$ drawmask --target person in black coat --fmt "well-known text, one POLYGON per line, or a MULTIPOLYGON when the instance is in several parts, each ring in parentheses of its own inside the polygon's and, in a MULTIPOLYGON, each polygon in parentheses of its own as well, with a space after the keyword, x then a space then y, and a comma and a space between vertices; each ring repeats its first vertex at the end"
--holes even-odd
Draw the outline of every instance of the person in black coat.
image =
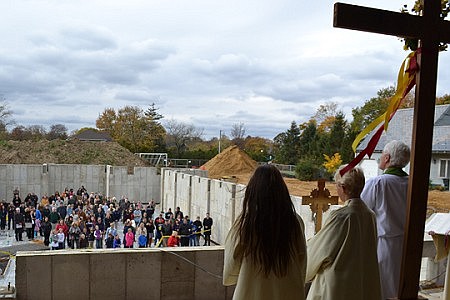
POLYGON ((15 235, 16 241, 22 241, 22 234, 25 226, 25 222, 24 215, 21 213, 20 208, 16 208, 16 210, 14 216, 15 231, 15 235))
POLYGON ((213 223, 213 219, 209 216, 209 213, 206 213, 206 217, 204 218, 203 223, 204 237, 205 241, 204 246, 208 245, 209 246, 210 246, 211 236, 211 231, 213 223))
POLYGON ((52 226, 50 222, 49 223, 49 219, 46 215, 46 217, 44 217, 44 221, 41 224, 41 228, 44 235, 44 245, 49 246, 49 239, 52 228, 52 226))
POLYGON ((14 194, 13 200, 12 201, 13 205, 17 208, 18 207, 22 204, 21 197, 20 199, 19 194, 14 194))
POLYGON ((187 216, 184 218, 183 219, 182 224, 180 224, 179 232, 181 236, 181 246, 189 246, 189 239, 192 232, 192 226, 189 221, 187 216))
POLYGON ((13 228, 15 227, 14 224, 14 220, 15 208, 13 204, 9 204, 7 209, 8 211, 8 230, 11 230, 11 223, 13 228))
POLYGON ((5 204, 6 203, 0 203, 0 230, 5 230, 6 226, 6 218, 8 214, 7 208, 5 204))

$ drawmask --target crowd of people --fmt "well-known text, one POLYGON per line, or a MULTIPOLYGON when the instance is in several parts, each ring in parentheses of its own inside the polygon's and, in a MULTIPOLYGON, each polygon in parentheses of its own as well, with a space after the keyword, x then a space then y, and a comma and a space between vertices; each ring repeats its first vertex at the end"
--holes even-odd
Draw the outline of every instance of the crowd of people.
POLYGON ((30 193, 22 200, 18 188, 13 193, 13 200, 9 203, 5 201, 0 203, 0 230, 14 230, 16 242, 24 241, 24 233, 29 241, 41 239, 46 246, 53 250, 69 248, 74 249, 89 248, 93 249, 112 248, 131 248, 190 246, 200 246, 200 239, 203 238, 205 247, 211 243, 211 230, 213 221, 208 212, 202 222, 199 215, 193 221, 177 207, 173 213, 170 207, 166 213, 162 212, 154 219, 155 203, 152 199, 146 206, 140 202, 133 203, 123 196, 118 200, 114 197, 108 198, 99 193, 89 192, 82 186, 76 191, 66 188, 63 193, 56 192, 49 197, 45 195, 40 198, 34 193, 30 193))
MULTIPOLYGON (((237 217, 226 239, 224 254, 223 285, 237 285, 232 299, 276 299, 289 298, 295 295, 299 299, 380 299, 395 298, 398 293, 402 247, 406 214, 406 196, 409 176, 402 169, 409 163, 410 149, 403 142, 392 141, 384 147, 378 166, 384 173, 365 182, 364 172, 357 166, 343 173, 343 165, 336 173, 335 178, 337 193, 344 203, 343 207, 331 212, 321 230, 306 242, 303 221, 296 213, 286 185, 278 169, 271 164, 258 167, 247 185, 241 214, 237 217)), ((153 218, 155 211, 154 200, 147 205, 132 203, 123 196, 118 202, 114 197, 107 199, 100 194, 88 193, 83 186, 76 192, 66 189, 62 194, 56 193, 50 197, 44 196, 39 200, 35 194, 29 193, 22 202, 19 192, 15 191, 11 203, 0 203, 0 230, 14 228, 17 241, 21 241, 24 231, 29 241, 42 236, 45 244, 53 249, 76 248, 111 248, 199 246, 201 235, 204 241, 203 245, 210 245, 213 221, 208 212, 202 222, 199 216, 193 221, 177 207, 173 213, 171 208, 153 218), (119 221, 124 224, 120 235, 118 228, 119 221)))

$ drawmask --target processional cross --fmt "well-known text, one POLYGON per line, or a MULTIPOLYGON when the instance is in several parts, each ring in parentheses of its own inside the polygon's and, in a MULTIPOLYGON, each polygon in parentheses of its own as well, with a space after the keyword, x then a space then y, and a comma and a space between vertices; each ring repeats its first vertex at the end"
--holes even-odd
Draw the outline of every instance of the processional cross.
POLYGON ((420 39, 419 47, 422 49, 417 58, 419 69, 416 80, 413 128, 412 137, 410 171, 407 199, 408 203, 403 248, 403 254, 398 299, 404 300, 409 299, 418 299, 418 292, 425 220, 427 204, 429 178, 432 144, 438 63, 439 42, 450 43, 450 22, 442 20, 440 16, 441 10, 441 0, 422 0, 422 15, 418 16, 340 3, 336 3, 334 7, 334 27, 350 29, 403 37, 420 39))
POLYGON ((323 212, 326 212, 329 208, 331 204, 338 204, 338 196, 330 196, 329 190, 325 188, 325 179, 318 179, 318 188, 312 190, 311 194, 306 196, 302 196, 302 205, 309 205, 312 213, 315 213, 315 235, 321 229, 323 212))

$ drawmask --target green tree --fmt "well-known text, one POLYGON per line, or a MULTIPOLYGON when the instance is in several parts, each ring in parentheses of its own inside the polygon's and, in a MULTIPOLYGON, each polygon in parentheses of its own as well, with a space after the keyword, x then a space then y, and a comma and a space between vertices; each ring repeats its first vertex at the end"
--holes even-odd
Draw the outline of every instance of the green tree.
POLYGON ((381 89, 377 93, 377 97, 374 97, 366 101, 362 107, 357 107, 352 110, 353 121, 351 123, 351 130, 357 134, 374 120, 385 112, 389 104, 389 101, 392 96, 395 95, 395 87, 391 86, 390 87, 381 89))
POLYGON ((299 156, 300 134, 300 129, 296 122, 292 121, 289 129, 285 132, 278 134, 274 139, 274 161, 281 164, 289 164, 294 165, 297 163, 299 156))
POLYGON ((317 123, 315 119, 310 119, 309 121, 300 125, 301 132, 299 142, 299 158, 304 159, 320 155, 320 151, 318 151, 318 142, 319 138, 318 134, 317 123))
POLYGON ((332 124, 329 136, 327 148, 323 153, 330 156, 336 153, 340 153, 344 148, 345 150, 346 145, 344 145, 345 137, 349 129, 344 113, 340 110, 336 115, 332 124))

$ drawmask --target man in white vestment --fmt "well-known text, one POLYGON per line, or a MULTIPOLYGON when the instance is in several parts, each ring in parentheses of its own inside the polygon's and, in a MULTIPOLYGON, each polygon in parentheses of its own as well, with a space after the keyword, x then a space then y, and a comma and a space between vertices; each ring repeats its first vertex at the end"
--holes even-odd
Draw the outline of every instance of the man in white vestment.
POLYGON ((348 171, 342 176, 337 172, 335 178, 338 195, 346 203, 343 207, 332 212, 321 230, 307 242, 307 252, 308 256, 306 277, 307 281, 313 280, 307 298, 309 300, 381 300, 380 278, 377 257, 377 236, 375 215, 360 198, 360 194, 363 189, 365 178, 361 168, 357 167, 348 171))
POLYGON ((379 168, 385 172, 381 175, 368 180, 362 193, 361 198, 376 215, 378 236, 378 245, 377 250, 382 290, 383 299, 394 298, 398 295, 403 242, 405 222, 406 222, 407 202, 408 174, 401 170, 409 163, 410 155, 410 150, 408 146, 402 142, 394 140, 385 145, 379 163, 379 168))

